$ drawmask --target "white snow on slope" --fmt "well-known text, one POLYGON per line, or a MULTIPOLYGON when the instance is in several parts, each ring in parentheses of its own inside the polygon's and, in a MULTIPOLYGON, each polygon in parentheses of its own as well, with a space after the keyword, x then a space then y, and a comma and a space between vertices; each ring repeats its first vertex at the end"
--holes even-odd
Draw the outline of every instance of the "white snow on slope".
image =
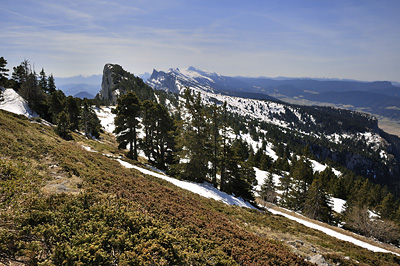
POLYGON ((111 133, 115 130, 114 119, 116 115, 112 113, 112 107, 103 107, 99 108, 95 108, 95 112, 99 119, 102 126, 107 132, 111 133))
POLYGON ((0 109, 8 111, 17 114, 23 115, 29 118, 35 117, 39 117, 38 116, 35 112, 32 112, 28 105, 28 103, 16 92, 12 89, 0 89, 2 90, 1 94, 3 99, 0 103, 0 109))
POLYGON ((329 200, 331 200, 331 204, 333 211, 334 211, 338 213, 342 213, 344 211, 346 202, 345 200, 339 198, 335 198, 333 197, 329 200))
MULTIPOLYGON (((234 197, 218 190, 214 188, 211 184, 206 183, 200 184, 184 181, 178 180, 159 173, 154 172, 131 164, 122 160, 117 159, 124 167, 129 168, 133 168, 145 174, 151 175, 156 177, 161 178, 174 184, 177 186, 188 190, 205 197, 210 198, 224 202, 226 204, 233 205, 237 205, 243 207, 254 208, 254 207, 240 199, 234 197)), ((390 253, 400 256, 400 254, 395 253, 379 247, 370 244, 362 241, 355 238, 338 232, 320 225, 307 221, 285 213, 272 209, 268 209, 271 213, 283 216, 291 220, 293 220, 308 227, 324 232, 326 234, 344 241, 350 242, 356 245, 367 249, 375 252, 379 252, 390 253)))
POLYGON ((241 207, 254 208, 252 205, 246 202, 241 199, 236 198, 233 196, 220 191, 212 186, 211 184, 207 183, 200 184, 187 181, 183 181, 172 178, 160 173, 156 173, 152 171, 136 166, 119 159, 116 160, 122 165, 127 168, 133 168, 145 174, 154 176, 165 180, 172 183, 177 186, 195 193, 207 198, 215 199, 215 200, 224 202, 225 204, 232 205, 236 205, 241 207))
POLYGON ((370 244, 362 241, 350 236, 340 233, 336 231, 317 224, 310 222, 294 216, 272 209, 267 209, 274 214, 281 215, 291 220, 293 220, 310 228, 312 228, 323 232, 329 235, 344 241, 350 242, 356 245, 367 249, 376 252, 391 253, 400 256, 400 254, 393 252, 387 250, 370 244))

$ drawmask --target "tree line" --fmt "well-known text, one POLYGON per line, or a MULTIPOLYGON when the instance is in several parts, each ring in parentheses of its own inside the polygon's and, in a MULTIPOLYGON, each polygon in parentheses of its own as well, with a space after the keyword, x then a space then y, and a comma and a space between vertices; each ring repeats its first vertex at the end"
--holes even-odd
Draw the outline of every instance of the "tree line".
POLYGON ((269 131, 257 131, 258 123, 228 112, 226 104, 217 101, 210 105, 204 105, 200 96, 187 88, 182 95, 183 101, 177 107, 177 112, 172 116, 164 106, 154 101, 145 100, 141 102, 133 91, 119 97, 115 112, 117 116, 115 120, 117 128, 115 132, 121 147, 130 147, 128 154, 130 158, 137 159, 138 150, 142 150, 149 162, 166 171, 171 175, 181 179, 197 182, 209 182, 222 191, 237 196, 254 203, 255 197, 253 193, 256 182, 254 167, 268 172, 260 192, 262 199, 302 213, 310 218, 333 224, 345 221, 348 229, 389 242, 397 241, 400 221, 400 201, 395 199, 388 189, 376 184, 342 167, 337 167, 345 174, 341 177, 337 177, 329 166, 322 172, 315 172, 309 159, 315 157, 310 146, 301 146, 289 130, 284 138, 291 140, 284 144, 277 138, 270 137, 274 134, 281 136, 282 132, 273 133, 277 130, 269 126, 269 131), (354 218, 354 213, 361 210, 371 210, 380 214, 381 220, 364 220, 363 227, 369 228, 368 230, 361 228, 359 220, 354 218), (330 201, 331 196, 347 200, 346 208, 343 214, 334 213, 330 201), (240 134, 249 133, 255 141, 261 140, 262 145, 256 150, 240 138, 240 134), (278 159, 274 160, 265 153, 267 142, 272 142, 278 159), (131 123, 120 120, 134 113, 136 117, 131 123), (273 174, 280 175, 280 185, 276 186, 273 180, 273 174), (142 127, 143 137, 138 138, 137 132, 142 127), (165 136, 162 142, 156 138, 161 135, 165 136), (128 123, 136 128, 128 129, 128 123), (161 121, 166 121, 165 125, 161 126, 161 121))
POLYGON ((43 67, 38 75, 28 60, 22 61, 20 65, 13 67, 12 77, 8 78, 7 60, 2 57, 0 59, 0 86, 12 88, 28 102, 30 108, 36 112, 41 118, 56 125, 55 130, 60 136, 66 139, 72 138, 69 132, 82 130, 87 137, 99 138, 101 129, 100 121, 94 111, 93 105, 93 101, 86 99, 83 100, 72 96, 67 96, 60 90, 56 89, 55 80, 52 74, 47 76, 43 67))
POLYGON ((249 201, 254 202, 253 187, 257 184, 252 164, 249 160, 250 154, 246 143, 238 139, 232 139, 228 131, 226 104, 220 106, 216 105, 210 107, 203 104, 200 95, 195 95, 188 88, 184 94, 184 103, 173 118, 165 106, 150 100, 140 101, 134 92, 130 91, 118 98, 116 108, 114 109, 117 140, 120 148, 128 148, 127 157, 137 161, 138 155, 138 149, 142 151, 150 163, 161 169, 166 170, 169 174, 181 179, 197 182, 209 182, 222 191, 235 195, 249 201), (138 129, 142 129, 143 137, 138 138, 138 129))

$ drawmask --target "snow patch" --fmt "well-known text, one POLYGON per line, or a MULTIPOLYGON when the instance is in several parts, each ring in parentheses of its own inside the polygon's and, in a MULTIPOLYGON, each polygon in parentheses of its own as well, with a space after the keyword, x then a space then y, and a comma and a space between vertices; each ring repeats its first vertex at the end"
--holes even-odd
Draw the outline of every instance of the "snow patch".
POLYGON ((102 126, 107 132, 112 133, 115 129, 114 120, 116 115, 112 113, 112 111, 113 107, 107 107, 103 106, 105 107, 96 108, 94 109, 96 114, 99 119, 102 126))
POLYGON ((169 177, 163 174, 154 172, 131 164, 120 159, 116 159, 120 164, 127 168, 133 168, 145 174, 160 178, 172 183, 179 187, 200 195, 204 197, 214 199, 218 201, 221 201, 226 204, 231 205, 236 205, 241 207, 245 207, 255 209, 252 205, 240 199, 233 196, 220 191, 207 182, 200 184, 187 181, 178 180, 174 178, 169 177))
POLYGON ((19 94, 12 89, 8 88, 9 89, 2 89, 1 87, 0 97, 2 97, 2 100, 0 102, 0 109, 11 112, 16 114, 23 115, 29 118, 39 117, 36 113, 31 110, 26 100, 22 98, 19 94))
POLYGON ((310 228, 315 229, 338 239, 352 243, 363 248, 365 248, 374 252, 392 253, 398 256, 400 256, 400 254, 393 252, 387 250, 370 244, 362 241, 350 236, 340 233, 336 231, 317 224, 307 221, 302 219, 280 211, 272 209, 268 209, 271 213, 284 216, 285 217, 291 220, 293 220, 310 228))
POLYGON ((342 213, 344 211, 346 202, 345 200, 339 198, 335 198, 333 196, 330 200, 331 202, 331 206, 333 210, 334 211, 338 213, 342 213))

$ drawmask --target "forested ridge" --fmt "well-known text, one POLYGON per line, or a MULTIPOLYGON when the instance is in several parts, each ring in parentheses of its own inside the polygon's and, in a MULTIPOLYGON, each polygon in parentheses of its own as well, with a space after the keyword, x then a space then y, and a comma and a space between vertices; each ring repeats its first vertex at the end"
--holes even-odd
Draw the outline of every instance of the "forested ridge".
MULTIPOLYGON (((341 177, 334 175, 330 167, 321 172, 313 172, 310 160, 318 158, 311 136, 307 139, 289 131, 283 132, 278 127, 228 112, 224 103, 205 105, 200 95, 187 89, 180 97, 160 91, 152 93, 148 86, 134 78, 136 86, 125 84, 126 91, 119 97, 114 111, 117 138, 101 130, 93 109, 98 102, 66 97, 55 88, 49 91, 49 80, 42 69, 43 85, 26 60, 21 65, 26 75, 19 85, 15 77, 2 79, 2 86, 14 87, 42 117, 31 120, 1 111, 0 132, 1 149, 0 186, 1 192, 0 259, 3 263, 16 262, 32 265, 90 264, 117 265, 145 265, 149 264, 178 265, 307 265, 305 258, 292 253, 284 243, 285 239, 301 238, 317 248, 328 260, 346 265, 375 264, 396 265, 398 258, 393 255, 373 253, 321 234, 280 217, 267 213, 228 206, 181 190, 166 182, 121 167, 112 157, 121 156, 130 162, 151 164, 177 178, 200 182, 207 181, 224 192, 241 197, 255 204, 256 201, 277 203, 277 196, 281 197, 279 204, 300 212, 309 217, 333 224, 344 221, 349 229, 391 243, 398 243, 400 214, 398 197, 386 188, 350 171, 338 162, 326 162, 343 173, 341 177), (340 197, 349 203, 344 214, 333 213, 328 203, 328 196, 340 197), (270 173, 256 199, 254 166, 270 173), (361 213, 368 213, 369 209, 378 212, 382 219, 374 220, 357 220, 361 213), (240 137, 246 134, 263 144, 256 150, 240 137), (264 152, 271 142, 278 158, 274 160, 264 152), (281 177, 281 184, 278 188, 271 180, 273 174, 281 177), (42 118, 54 122, 54 127, 42 125, 42 118), (88 145, 98 152, 86 152, 81 145, 88 145), (31 93, 41 95, 33 97, 25 95, 22 88, 31 93), (139 138, 136 130, 141 130, 144 134, 139 138), (140 150, 145 156, 137 156, 140 150)), ((364 115, 365 123, 351 125, 357 127, 375 127, 375 120, 364 115)), ((327 109, 321 113, 321 121, 338 110, 327 109)), ((357 113, 341 111, 359 123, 357 113)))

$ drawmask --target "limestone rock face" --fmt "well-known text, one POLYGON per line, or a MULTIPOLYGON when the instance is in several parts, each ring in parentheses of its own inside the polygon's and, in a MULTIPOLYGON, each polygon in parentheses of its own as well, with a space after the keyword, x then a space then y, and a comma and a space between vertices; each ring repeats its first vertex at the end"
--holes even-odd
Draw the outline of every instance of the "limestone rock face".
POLYGON ((107 104, 114 105, 116 104, 118 93, 118 91, 114 90, 116 84, 113 78, 113 69, 114 65, 110 64, 106 64, 104 67, 100 94, 100 100, 105 101, 107 104))

